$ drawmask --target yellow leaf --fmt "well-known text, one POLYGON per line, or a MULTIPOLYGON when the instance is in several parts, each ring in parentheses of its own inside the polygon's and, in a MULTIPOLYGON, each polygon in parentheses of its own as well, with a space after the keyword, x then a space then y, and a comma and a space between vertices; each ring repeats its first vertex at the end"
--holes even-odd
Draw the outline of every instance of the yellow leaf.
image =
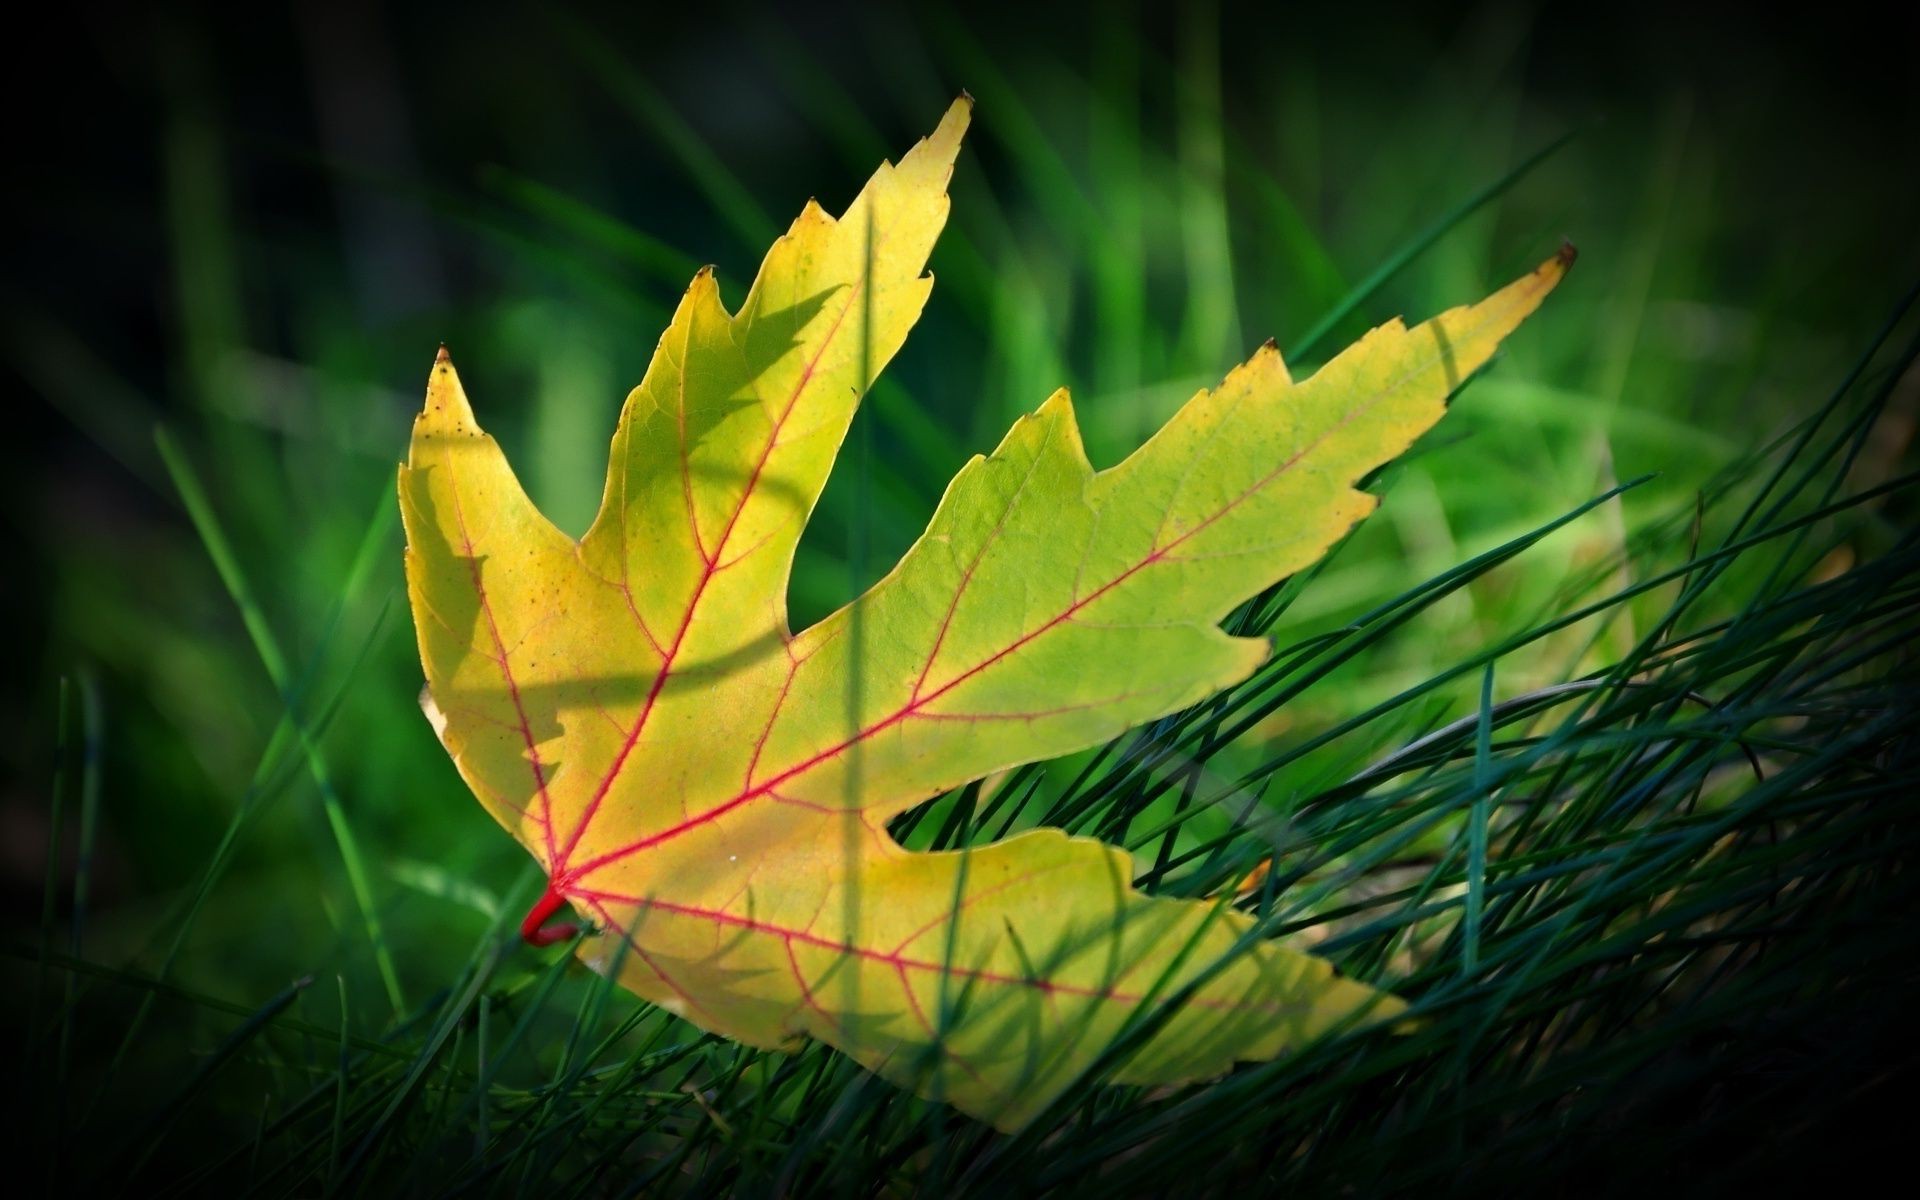
POLYGON ((1108 472, 1089 467, 1066 392, 1053 396, 954 478, 924 534, 888 576, 855 602, 800 634, 789 632, 784 605, 793 552, 862 394, 903 342, 930 293, 924 265, 947 214, 946 186, 971 107, 964 99, 897 166, 883 165, 839 219, 810 204, 770 251, 739 313, 725 310, 709 271, 696 276, 618 422, 600 515, 578 542, 557 531, 529 502, 442 353, 400 477, 411 603, 440 736, 481 803, 541 861, 551 885, 525 930, 547 941, 546 918, 568 904, 595 927, 580 953, 633 991, 710 1030, 765 1048, 819 1037, 895 1082, 1013 1130, 1088 1070, 1129 1023, 1183 988, 1192 994, 1106 1076, 1118 1082, 1178 1084, 1280 1054, 1340 1024, 1395 1015, 1403 1005, 1278 942, 1248 937, 1251 918, 1221 904, 1141 895, 1124 851, 1046 829, 966 852, 907 853, 886 834, 887 820, 930 796, 1008 767, 1088 747, 1245 679, 1269 653, 1265 641, 1227 636, 1216 624, 1238 602, 1314 561, 1376 503, 1353 485, 1440 419, 1446 397, 1538 304, 1565 270, 1558 258, 1488 299, 1412 328, 1386 324, 1298 384, 1270 344, 1186 406, 1140 450, 1108 472))

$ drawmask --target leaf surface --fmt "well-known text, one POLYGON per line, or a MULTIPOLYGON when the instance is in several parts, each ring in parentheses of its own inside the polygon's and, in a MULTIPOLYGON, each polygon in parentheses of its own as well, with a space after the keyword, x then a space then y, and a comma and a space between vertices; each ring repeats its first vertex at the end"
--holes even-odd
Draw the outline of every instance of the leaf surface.
POLYGON ((1399 1000, 1334 975, 1325 960, 1250 935, 1251 918, 1222 905, 1139 894, 1127 853, 1096 841, 1039 829, 969 852, 909 853, 888 837, 887 820, 933 795, 1004 768, 1089 747, 1245 679, 1269 653, 1265 641, 1228 636, 1216 624, 1236 603, 1316 560, 1376 503, 1354 485, 1440 419, 1447 397, 1540 302, 1567 265, 1558 258, 1490 297, 1412 328, 1389 322, 1297 384, 1270 344, 1190 402, 1139 450, 1111 471, 1089 466, 1066 392, 1058 392, 954 478, 923 536, 871 591, 806 631, 790 633, 784 607, 793 552, 862 395, 916 322, 933 282, 923 269, 947 214, 946 186, 971 109, 964 99, 897 165, 883 165, 838 219, 811 203, 770 251, 739 312, 725 310, 709 271, 696 275, 618 422, 600 514, 578 542, 543 519, 474 415, 451 362, 437 361, 400 481, 411 605, 441 737, 479 801, 541 861, 551 885, 527 932, 564 903, 594 924, 580 954, 633 991, 709 1029, 759 1047, 822 1038, 889 1079, 1013 1130, 1097 1061, 1118 1034, 1175 991, 1191 991, 1108 1076, 1122 1082, 1169 1084, 1217 1076, 1236 1061, 1270 1059, 1342 1022, 1393 1016, 1399 1000))

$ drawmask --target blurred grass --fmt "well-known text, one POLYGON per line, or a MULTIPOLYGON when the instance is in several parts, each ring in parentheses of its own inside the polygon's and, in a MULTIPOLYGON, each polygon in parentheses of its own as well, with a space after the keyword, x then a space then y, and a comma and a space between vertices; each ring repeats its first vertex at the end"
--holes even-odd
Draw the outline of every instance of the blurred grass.
MULTIPOLYGON (((1115 1185, 1093 1169, 1132 1145, 1140 1180, 1323 1184, 1450 1162, 1517 1172, 1616 1081, 1640 1073, 1639 1112, 1713 1074, 1710 1039, 1806 1010, 1813 981, 1867 975, 1902 943, 1877 930, 1911 886, 1906 864, 1912 553, 1905 492, 1834 506, 1909 469, 1915 405, 1902 324, 1817 427, 1812 415, 1917 275, 1911 93, 1838 32, 1777 44, 1753 27, 1595 25, 1495 5, 1456 21, 1303 15, 1280 36, 1269 15, 1200 5, 1128 19, 998 18, 951 7, 806 25, 773 11, 679 16, 391 13, 351 5, 70 34, 110 102, 56 120, 0 303, 6 362, 35 414, 5 494, 23 554, 21 687, 8 700, 9 980, 30 1080, 47 1088, 26 1172, 54 1188, 140 1171, 146 1184, 393 1190, 806 1190, 861 1176, 904 1188, 1115 1185), (1581 265, 1430 439, 1378 481, 1387 501, 1327 566, 1234 618, 1276 638, 1276 666, 1227 699, 1119 746, 961 793, 911 820, 913 844, 950 844, 1042 820, 1129 843, 1156 885, 1204 892, 1274 860, 1249 901, 1356 972, 1408 988, 1436 1032, 1389 1046, 1338 1044, 1131 1111, 1096 1096, 1063 1113, 1070 1136, 997 1142, 816 1052, 766 1057, 711 1040, 502 937, 533 884, 523 856, 468 797, 414 705, 420 679, 401 589, 391 473, 436 344, 446 341, 535 498, 568 530, 590 520, 612 422, 694 264, 712 260, 736 302, 769 238, 810 194, 839 206, 882 155, 897 156, 963 85, 980 101, 927 316, 870 401, 802 546, 792 592, 796 625, 826 614, 899 556, 955 470, 1058 385, 1072 385, 1095 464, 1110 464, 1269 334, 1303 372, 1375 322, 1473 299, 1574 239, 1581 265), (1737 517, 1779 464, 1816 474, 1793 502, 1737 517), (1369 768, 1442 726, 1410 778, 1369 768), (1232 1142, 1250 1133, 1290 1155, 1261 1164, 1232 1142), (1495 1127, 1513 1162, 1475 1157, 1495 1127)), ((1796 1031, 1872 1062, 1882 1026, 1796 1031)), ((1765 1124, 1744 1099, 1719 1099, 1713 1120, 1765 1124)))

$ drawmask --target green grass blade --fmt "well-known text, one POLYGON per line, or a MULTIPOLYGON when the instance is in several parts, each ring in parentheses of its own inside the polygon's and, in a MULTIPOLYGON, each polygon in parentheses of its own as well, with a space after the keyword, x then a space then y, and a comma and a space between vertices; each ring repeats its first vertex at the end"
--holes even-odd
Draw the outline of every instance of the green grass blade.
POLYGON ((396 1016, 405 1011, 403 992, 381 926, 367 871, 354 831, 334 786, 322 752, 301 715, 286 660, 258 604, 194 470, 164 427, 155 431, 156 446, 195 527, 230 597, 238 608, 251 639, 297 735, 340 855, 387 997, 396 1016))

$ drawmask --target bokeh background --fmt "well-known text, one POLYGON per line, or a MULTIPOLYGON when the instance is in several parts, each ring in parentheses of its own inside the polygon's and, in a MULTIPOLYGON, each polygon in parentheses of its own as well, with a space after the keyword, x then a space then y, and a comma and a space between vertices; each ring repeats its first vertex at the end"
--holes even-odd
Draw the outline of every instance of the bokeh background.
MULTIPOLYGON (((884 571, 919 531, 951 473, 1060 384, 1073 387, 1095 465, 1115 463, 1182 402, 1272 335, 1302 373, 1378 321, 1474 299, 1573 241, 1581 258, 1569 280, 1412 459, 1389 475, 1384 507, 1282 619, 1283 635, 1326 629, 1633 476, 1658 477, 1445 602, 1273 716, 1232 752, 1249 759, 1345 718, 1553 611, 1614 570, 1615 552, 1820 401, 1920 272, 1913 17, 1608 6, 1024 6, 588 6, 391 6, 346 0, 276 6, 60 7, 17 31, 5 87, 8 171, 0 367, 11 401, 0 483, 11 648, 0 712, 0 857, 10 946, 36 946, 49 893, 56 940, 102 970, 75 985, 9 964, 9 1012, 64 1001, 119 1012, 114 969, 171 981, 130 1051, 83 1038, 62 1050, 63 1105, 115 1104, 215 1052, 236 1016, 181 996, 219 998, 246 1014, 303 975, 302 1019, 373 1034, 452 979, 523 873, 523 855, 470 800, 415 705, 421 680, 401 580, 393 473, 436 346, 449 345, 480 411, 555 522, 578 533, 597 503, 611 425, 688 277, 707 262, 736 303, 767 245, 809 196, 838 209, 882 157, 897 157, 964 87, 979 101, 926 316, 872 398, 802 546, 792 594, 796 625, 825 614, 884 571), (171 925, 241 812, 228 868, 178 943, 171 925), (369 900, 393 952, 385 970, 364 935, 369 900)), ((1473 705, 1471 676, 1405 715, 1289 767, 1281 788, 1306 789, 1473 705)), ((1558 681, 1634 637, 1629 612, 1570 630, 1502 663, 1503 693, 1558 681)), ((261 1102, 218 1083, 161 1161, 249 1129, 261 1102)), ((1864 451, 1888 470, 1907 455, 1912 397, 1864 451)))

